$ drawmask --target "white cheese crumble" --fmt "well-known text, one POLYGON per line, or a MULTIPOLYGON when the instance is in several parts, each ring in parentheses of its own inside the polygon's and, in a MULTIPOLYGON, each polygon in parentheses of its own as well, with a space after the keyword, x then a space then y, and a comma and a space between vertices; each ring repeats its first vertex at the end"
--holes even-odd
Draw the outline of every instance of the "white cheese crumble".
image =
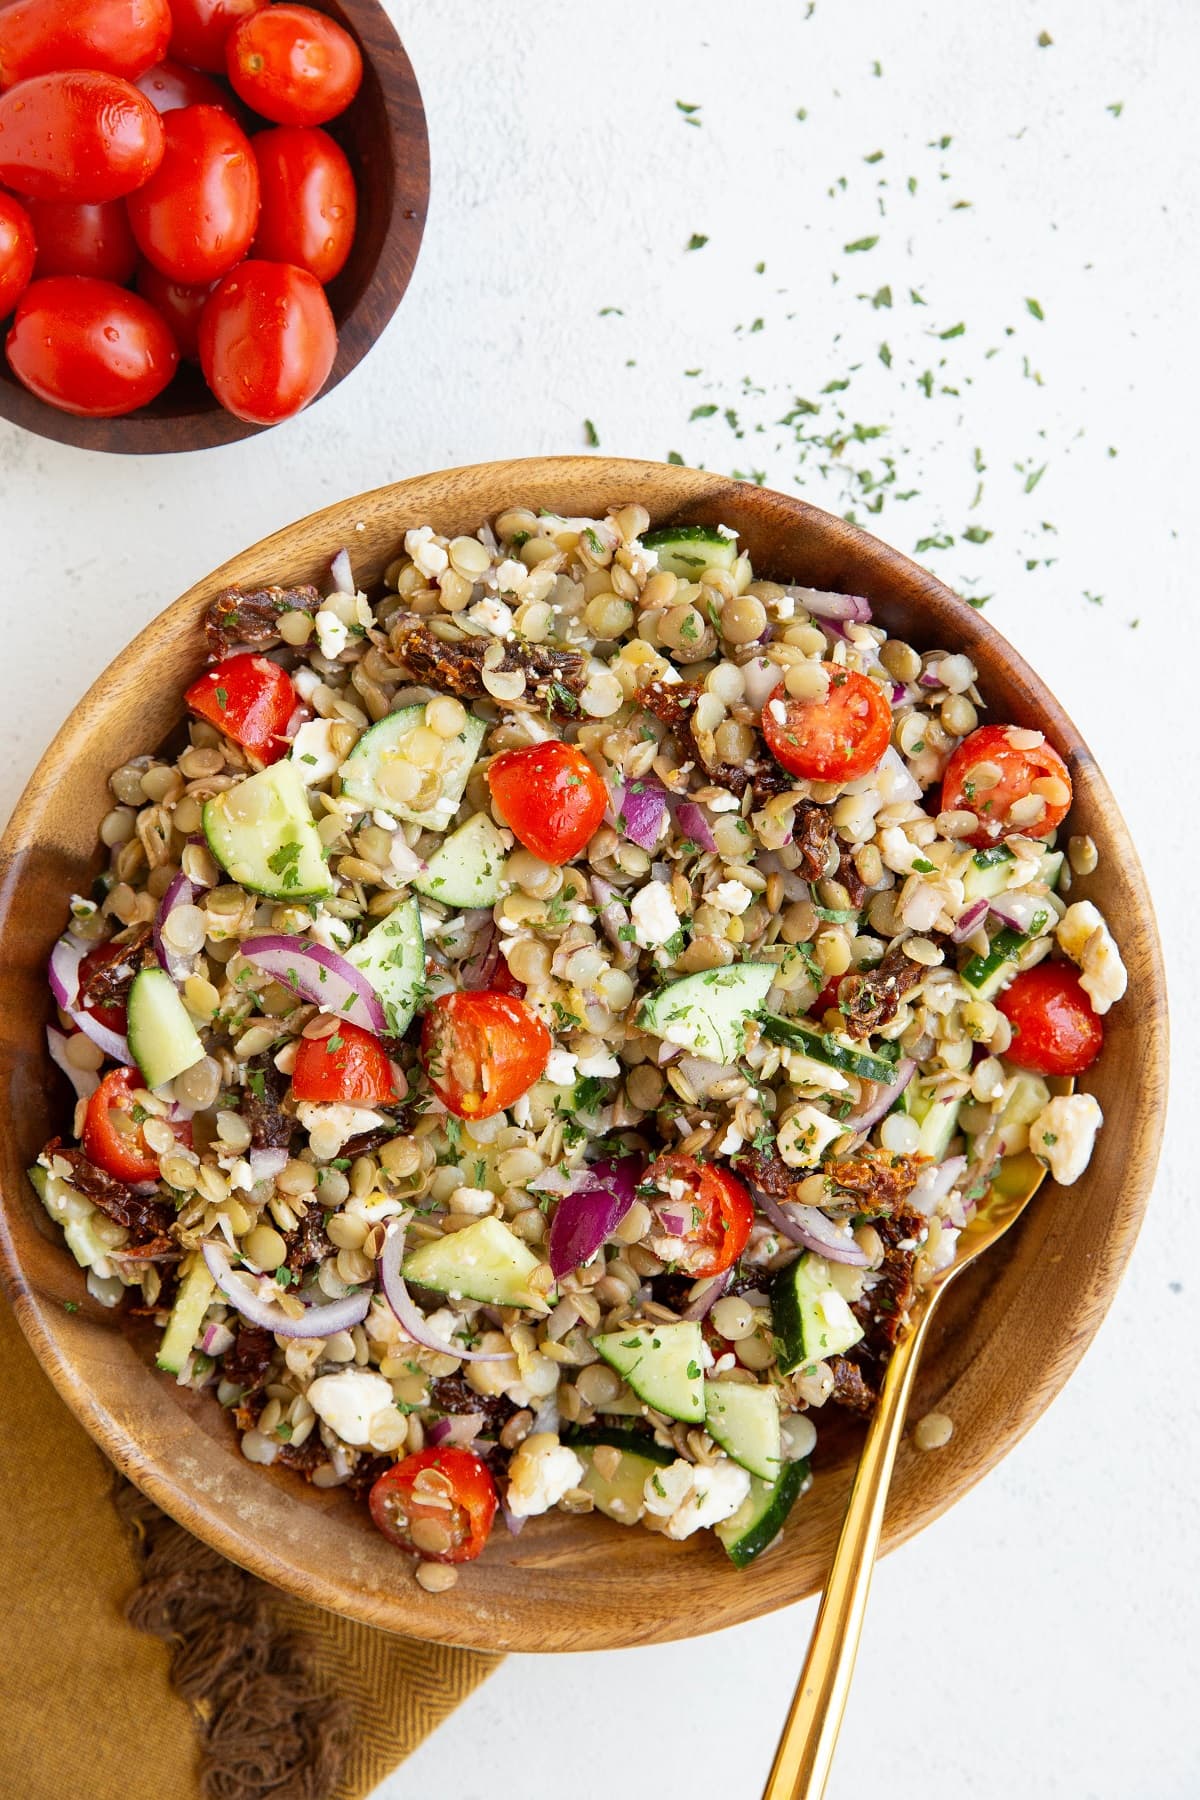
POLYGON ((1033 1154, 1048 1164, 1054 1180, 1061 1185, 1072 1185, 1084 1171, 1091 1158, 1096 1134, 1103 1121, 1102 1111, 1094 1096, 1086 1093, 1054 1097, 1029 1127, 1029 1147, 1033 1154))
POLYGON ((670 941, 680 929, 681 922, 673 904, 668 887, 662 881, 651 881, 638 890, 631 903, 631 918, 637 944, 643 948, 654 948, 670 941))
POLYGON ((469 609, 467 617, 497 638, 504 638, 512 632, 515 617, 510 609, 502 600, 489 597, 481 600, 469 609))
POLYGON ((737 1464, 725 1459, 710 1466, 696 1466, 680 1458, 669 1466, 657 1470, 647 1478, 643 1491, 646 1512, 666 1521, 665 1535, 676 1540, 685 1539, 697 1530, 711 1526, 731 1516, 749 1495, 750 1475, 737 1464))
POLYGON ((361 1448, 368 1443, 371 1419, 380 1411, 393 1405, 394 1398, 390 1382, 380 1374, 356 1368, 322 1376, 310 1384, 305 1395, 317 1415, 345 1444, 361 1448))
POLYGON ((773 720, 782 726, 787 720, 787 709, 785 703, 779 699, 771 699, 768 704, 768 711, 773 720))
POLYGON ((735 795, 727 790, 721 790, 711 799, 704 802, 709 810, 720 813, 739 810, 740 802, 735 795))
POLYGON ((338 1155, 343 1145, 355 1136, 388 1125, 388 1120, 374 1109, 343 1104, 300 1101, 296 1107, 297 1116, 304 1130, 319 1140, 323 1161, 338 1155))
POLYGON ((349 945, 353 937, 353 929, 348 921, 328 913, 324 907, 318 907, 309 930, 309 936, 328 949, 340 951, 349 945))
POLYGON ((580 1076, 596 1078, 617 1078, 621 1072, 621 1066, 617 1058, 609 1051, 601 1049, 578 1057, 577 1068, 580 1076))
POLYGON ((550 1053, 544 1072, 545 1079, 557 1085, 570 1085, 575 1082, 577 1071, 577 1059, 571 1052, 557 1046, 550 1053))
POLYGON ((718 1147, 718 1154, 725 1156, 732 1156, 742 1149, 745 1141, 742 1134, 734 1125, 730 1123, 718 1147))
POLYGON ((826 1148, 844 1133, 845 1127, 811 1104, 803 1104, 781 1124, 777 1138, 778 1153, 792 1167, 809 1167, 819 1162, 826 1148))
POLYGON ((323 608, 316 613, 314 622, 321 653, 330 660, 334 660, 346 649, 349 639, 349 628, 336 613, 323 608))
POLYGON ((754 897, 752 890, 739 880, 732 879, 719 883, 707 897, 722 911, 736 916, 745 912, 752 902, 754 897))
POLYGON ((323 685, 321 677, 316 670, 308 666, 301 666, 292 673, 292 683, 302 700, 310 703, 317 690, 323 685))
POLYGON ((424 526, 408 530, 405 535, 405 550, 421 573, 432 579, 446 571, 449 561, 447 553, 436 541, 432 526, 424 526))
POLYGON ((311 786, 327 779, 335 773, 340 765, 340 758, 332 746, 331 737, 334 721, 322 718, 317 718, 304 722, 297 731, 292 745, 291 760, 295 763, 305 785, 311 786))
POLYGON ((1101 914, 1090 901, 1082 901, 1071 904, 1057 926, 1056 937, 1061 948, 1081 970, 1081 983, 1097 1014, 1103 1014, 1126 993, 1127 974, 1118 949, 1101 914))
POLYGON ((554 1433, 536 1433, 526 1438, 511 1459, 508 1471, 507 1507, 514 1517, 527 1517, 544 1513, 557 1504, 569 1490, 579 1485, 584 1473, 583 1464, 573 1451, 562 1445, 554 1433))

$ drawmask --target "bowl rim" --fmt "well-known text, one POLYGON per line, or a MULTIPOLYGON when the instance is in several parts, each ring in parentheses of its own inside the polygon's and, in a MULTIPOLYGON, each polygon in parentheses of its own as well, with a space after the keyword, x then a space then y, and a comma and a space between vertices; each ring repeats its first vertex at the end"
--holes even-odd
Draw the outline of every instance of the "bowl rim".
MULTIPOLYGON (((1153 909, 1127 829, 1083 739, 1043 683, 981 614, 906 557, 860 529, 793 496, 695 470, 638 460, 575 456, 519 459, 458 467, 389 484, 317 510, 234 556, 168 606, 116 656, 69 715, 38 764, 0 841, 0 944, 6 930, 23 857, 37 845, 36 821, 54 787, 129 678, 125 665, 159 651, 166 621, 196 620, 201 603, 245 575, 247 565, 273 566, 304 533, 332 546, 352 531, 356 511, 371 504, 388 506, 400 521, 410 494, 461 484, 467 493, 502 478, 511 493, 589 482, 615 498, 633 496, 650 473, 676 496, 658 508, 660 518, 685 518, 691 509, 707 512, 758 496, 786 518, 807 519, 837 551, 885 576, 903 577, 909 595, 934 602, 960 626, 959 649, 982 645, 1026 686, 1040 719, 1088 775, 1142 907, 1137 923, 1145 942, 1144 1012, 1130 1141, 1133 1151, 1103 1240, 1093 1246, 1071 1294, 1056 1357, 1032 1373, 989 1441, 974 1447, 941 1489, 932 1475, 905 1516, 886 1523, 881 1554, 899 1545, 942 1514, 1010 1451, 1061 1390, 1104 1317, 1134 1246, 1152 1184, 1166 1103, 1167 1016, 1165 978, 1153 909)), ((399 1592, 366 1591, 312 1568, 301 1569, 236 1515, 190 1490, 161 1443, 148 1453, 131 1421, 121 1419, 81 1381, 71 1362, 73 1322, 27 1282, 9 1226, 7 1193, 0 1211, 0 1280, 23 1330, 59 1394, 111 1461, 176 1520, 225 1556, 278 1587, 363 1623, 444 1643, 480 1649, 544 1650, 613 1648, 698 1635, 759 1616, 815 1592, 815 1584, 748 1582, 746 1572, 727 1585, 728 1600, 697 1620, 686 1609, 633 1627, 613 1605, 602 1619, 555 1632, 483 1604, 472 1605, 469 1580, 428 1606, 415 1581, 399 1592)), ((976 1346, 964 1372, 968 1380, 981 1346, 976 1346)))

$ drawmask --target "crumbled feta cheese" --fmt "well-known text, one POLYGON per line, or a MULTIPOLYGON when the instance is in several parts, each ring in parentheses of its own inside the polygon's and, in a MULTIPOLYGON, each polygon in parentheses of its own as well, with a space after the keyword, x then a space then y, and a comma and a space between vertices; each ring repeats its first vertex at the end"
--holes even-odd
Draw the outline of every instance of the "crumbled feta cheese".
POLYGON ((845 1132, 845 1126, 810 1104, 802 1104, 780 1126, 777 1138, 778 1153, 791 1167, 810 1167, 819 1162, 826 1148, 845 1132))
POLYGON ((651 881, 636 892, 631 903, 631 918, 637 944, 643 948, 654 948, 666 943, 680 931, 681 923, 672 901, 668 887, 662 881, 651 881))
POLYGON ((850 1084, 844 1075, 797 1051, 784 1052, 784 1056, 790 1081, 797 1087, 815 1089, 822 1092, 832 1093, 847 1090, 850 1084))
POLYGON ((595 1078, 617 1078, 621 1072, 621 1066, 617 1058, 608 1050, 600 1049, 581 1056, 576 1060, 579 1076, 595 1078))
POLYGON ((332 950, 340 951, 351 943, 354 931, 348 921, 328 913, 324 907, 318 907, 309 930, 309 935, 325 947, 332 950))
POLYGON ((523 1129, 530 1129, 532 1125, 532 1108, 530 1099, 528 1094, 523 1094, 514 1103, 510 1110, 514 1124, 523 1129))
POLYGON ((571 1052, 557 1046, 551 1052, 544 1071, 545 1079, 557 1085, 570 1085, 574 1083, 577 1073, 577 1059, 571 1052))
POLYGON ((718 1154, 725 1156, 732 1156, 742 1149, 745 1140, 741 1132, 737 1130, 735 1126, 731 1124, 727 1129, 718 1147, 718 1154))
POLYGON ((349 628, 337 614, 323 608, 316 613, 314 622, 321 653, 330 660, 335 660, 345 649, 349 640, 349 628))
POLYGON ((768 704, 768 711, 773 720, 782 726, 787 720, 787 708, 785 702, 779 699, 771 699, 768 704))
POLYGON ((367 1445, 371 1418, 385 1408, 393 1405, 394 1399, 390 1381, 376 1373, 356 1367, 320 1377, 308 1386, 306 1397, 319 1418, 347 1445, 361 1447, 367 1445))
POLYGON ((657 549, 647 547, 638 540, 634 540, 628 547, 629 553, 629 570, 636 580, 644 580, 659 567, 659 557, 657 549))
POLYGON ((780 622, 787 622, 795 617, 795 599, 793 595, 785 593, 774 600, 773 606, 776 619, 780 622))
POLYGON ((331 737, 334 721, 316 717, 303 723, 297 731, 292 745, 291 758, 307 787, 328 779, 340 767, 340 758, 332 746, 331 737))
POLYGON ((514 617, 510 608, 499 599, 488 597, 479 601, 468 610, 467 617, 497 638, 504 638, 513 630, 514 617))
POLYGON ((317 671, 304 664, 292 673, 293 685, 302 700, 310 703, 317 690, 323 685, 322 680, 317 671))
POLYGON ((718 813, 738 810, 740 806, 740 801, 735 795, 727 790, 721 790, 713 798, 706 801, 705 803, 709 810, 718 813))
POLYGON ((405 537, 405 550, 421 573, 433 580, 447 569, 449 560, 446 550, 436 542, 432 526, 423 526, 406 531, 405 537))
POLYGON ((1090 1160, 1097 1131, 1103 1122, 1102 1110, 1093 1095, 1084 1093, 1059 1096, 1052 1099, 1029 1128, 1029 1147, 1033 1154, 1048 1164, 1054 1180, 1061 1185, 1071 1185, 1084 1172, 1090 1160))
POLYGON ((1124 995, 1127 985, 1127 974, 1118 949, 1101 914, 1090 901, 1071 903, 1058 925, 1056 935, 1059 946, 1081 969, 1081 983, 1097 1014, 1104 1014, 1124 995))
POLYGON ((319 1148, 320 1160, 329 1160, 338 1155, 343 1145, 355 1136, 388 1125, 388 1120, 374 1109, 336 1103, 322 1103, 302 1101, 297 1103, 296 1112, 302 1127, 319 1148))
POLYGON ((739 534, 737 530, 724 524, 718 524, 717 528, 717 534, 722 537, 730 541, 735 541, 739 534))
POLYGON ((719 883, 706 897, 721 910, 732 915, 740 915, 751 905, 754 896, 752 890, 739 880, 733 879, 719 883))
POLYGON ((914 861, 928 861, 920 847, 912 842, 900 826, 888 826, 878 833, 877 844, 881 857, 886 867, 896 873, 907 875, 913 871, 914 861))
POLYGON ((467 1214, 477 1217, 485 1216, 493 1211, 495 1196, 486 1188, 463 1185, 455 1189, 450 1196, 449 1205, 452 1212, 467 1214))
POLYGON ((713 1525, 731 1516, 749 1495, 750 1475, 738 1465, 726 1459, 709 1466, 697 1466, 680 1459, 668 1466, 657 1470, 647 1478, 643 1491, 646 1511, 667 1521, 664 1534, 675 1540, 684 1539, 697 1530, 713 1525))
POLYGON ((526 1438, 509 1461, 507 1506, 512 1516, 520 1518, 546 1513, 571 1489, 579 1485, 584 1473, 583 1464, 573 1451, 562 1445, 554 1433, 536 1433, 526 1438))
POLYGON ((493 573, 487 579, 486 584, 500 594, 512 594, 519 597, 523 592, 528 579, 528 571, 523 563, 514 559, 506 559, 500 563, 493 573))

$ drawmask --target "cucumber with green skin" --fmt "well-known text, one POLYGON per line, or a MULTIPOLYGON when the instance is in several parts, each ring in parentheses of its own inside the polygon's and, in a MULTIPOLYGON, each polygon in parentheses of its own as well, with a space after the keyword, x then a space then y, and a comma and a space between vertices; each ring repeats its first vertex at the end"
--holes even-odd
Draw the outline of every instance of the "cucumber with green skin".
POLYGON ((731 570, 738 557, 737 536, 726 537, 714 528, 700 525, 657 528, 643 535, 643 548, 657 552, 657 568, 685 580, 696 581, 707 567, 731 570))
POLYGON ((563 1440, 576 1450, 604 1445, 649 1461, 659 1466, 667 1466, 676 1460, 676 1452, 658 1444, 649 1432, 598 1424, 571 1427, 566 1430, 563 1440))
POLYGON ((922 1082, 914 1081, 905 1092, 905 1109, 914 1119, 919 1129, 918 1153, 938 1162, 944 1157, 955 1132, 962 1102, 958 1099, 947 1101, 926 1090, 922 1082))
POLYGON ((450 906, 463 909, 494 906, 502 892, 507 856, 505 845, 498 828, 487 814, 481 812, 474 815, 447 837, 433 855, 424 871, 413 879, 411 884, 416 891, 450 906))
POLYGON ((164 1371, 177 1375, 195 1345, 201 1325, 215 1292, 215 1280, 198 1250, 194 1254, 182 1276, 175 1301, 156 1356, 157 1366, 164 1371))
POLYGON ((487 729, 485 723, 470 712, 456 740, 446 740, 441 767, 441 788, 436 802, 420 811, 390 795, 381 779, 389 765, 407 762, 405 739, 425 724, 426 710, 424 703, 398 709, 368 728, 340 767, 343 795, 371 810, 380 810, 437 831, 445 831, 455 815, 487 729))
POLYGON ((846 1352, 863 1338, 863 1330, 840 1291, 835 1287, 827 1261, 811 1252, 806 1252, 774 1276, 770 1290, 771 1312, 780 1372, 784 1374, 846 1352))
MULTIPOLYGON (((982 898, 992 899, 1007 891, 1014 855, 1006 846, 1000 845, 975 853, 963 876, 964 905, 968 906, 982 898)), ((1063 853, 1047 851, 1039 858, 1039 877, 1052 892, 1056 888, 1063 862, 1063 853)))
POLYGON ((713 1529, 735 1566, 742 1569, 769 1548, 781 1531, 795 1502, 811 1485, 809 1462, 805 1459, 784 1464, 778 1479, 772 1484, 752 1476, 750 1493, 737 1511, 729 1518, 716 1524, 713 1529))
POLYGON ((364 937, 346 951, 346 958, 364 973, 383 1005, 389 1033, 400 1037, 410 1024, 425 990, 425 947, 418 902, 410 897, 392 910, 364 937))
POLYGON ((706 1426, 708 1433, 731 1458, 751 1474, 767 1481, 775 1481, 780 1472, 782 1457, 781 1419, 778 1398, 773 1387, 718 1380, 705 1382, 706 1426))
POLYGON ((163 969, 143 969, 136 974, 130 988, 127 1005, 129 1047, 147 1087, 153 1091, 205 1058, 204 1047, 170 976, 163 969))
POLYGON ((529 1288, 529 1279, 539 1261, 526 1244, 495 1216, 487 1215, 464 1229, 420 1245, 406 1257, 401 1270, 406 1280, 448 1295, 451 1299, 462 1298, 500 1306, 529 1308, 543 1313, 549 1310, 544 1299, 529 1288))
POLYGON ((631 1324, 623 1330, 593 1337, 592 1346, 646 1404, 669 1416, 691 1424, 704 1424, 705 1416, 703 1370, 705 1355, 701 1326, 692 1320, 669 1324, 631 1324))
POLYGON ((328 898, 335 890, 303 781, 295 764, 284 759, 209 799, 202 810, 203 831, 209 847, 221 868, 241 887, 277 900, 295 901, 328 898))
MULTIPOLYGON (((593 1454, 595 1444, 571 1443, 584 1466, 584 1473, 578 1485, 592 1495, 595 1508, 618 1524, 633 1525, 640 1520, 645 1510, 644 1494, 646 1481, 663 1465, 658 1459, 636 1452, 621 1450, 615 1470, 605 1476, 596 1466, 593 1454)), ((667 1461, 675 1460, 668 1454, 667 1461)))
POLYGON ((642 1002, 637 1015, 637 1026, 712 1061, 731 1064, 744 1050, 744 1025, 761 1007, 778 972, 775 964, 744 962, 697 973, 666 984, 642 1002))
POLYGON ((886 1085, 894 1083, 899 1051, 897 1044, 885 1043, 867 1051, 799 1019, 790 1019, 768 1013, 763 1016, 761 1027, 763 1035, 772 1041, 797 1051, 839 1072, 886 1085))

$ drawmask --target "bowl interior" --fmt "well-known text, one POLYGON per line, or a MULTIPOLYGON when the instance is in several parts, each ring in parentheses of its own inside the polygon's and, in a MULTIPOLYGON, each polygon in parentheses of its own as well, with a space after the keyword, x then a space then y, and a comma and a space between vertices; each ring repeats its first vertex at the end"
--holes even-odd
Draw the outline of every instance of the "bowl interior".
POLYGON ((406 481, 327 509, 238 556, 170 607, 119 657, 73 713, 39 767, 0 846, 0 1084, 9 1122, 0 1147, 0 1243, 6 1284, 22 1324, 63 1396, 112 1459, 165 1509, 236 1562, 328 1608, 388 1629, 486 1649, 544 1650, 604 1648, 683 1637, 741 1621, 814 1592, 827 1570, 861 1436, 849 1420, 821 1418, 813 1490, 798 1506, 781 1545, 739 1574, 714 1542, 677 1543, 588 1516, 534 1519, 518 1540, 501 1531, 450 1594, 429 1597, 348 1496, 245 1463, 222 1411, 155 1372, 145 1330, 82 1299, 81 1277, 30 1193, 23 1171, 64 1116, 67 1097, 47 1081, 45 964, 71 891, 87 890, 110 769, 165 738, 179 718, 179 692, 205 660, 199 621, 210 598, 225 584, 320 580, 333 550, 346 542, 362 584, 378 579, 407 527, 428 521, 447 533, 473 529, 511 503, 584 515, 613 502, 640 500, 656 522, 680 518, 736 526, 761 573, 867 595, 881 620, 917 644, 962 647, 976 660, 993 716, 1043 728, 1072 767, 1076 827, 1095 837, 1101 865, 1086 887, 1114 924, 1130 973, 1129 997, 1110 1017, 1105 1055, 1088 1080, 1107 1117, 1091 1171, 1068 1197, 1048 1182, 1020 1226, 948 1294, 918 1380, 914 1418, 935 1405, 955 1419, 955 1437, 936 1456, 901 1448, 888 1514, 884 1548, 892 1548, 937 1516, 999 1460, 1060 1389, 1100 1321, 1132 1247, 1153 1174, 1165 1086, 1166 1013, 1158 939, 1136 856, 1106 786, 1079 734, 1021 660, 982 618, 913 564, 854 528, 797 500, 698 472, 650 464, 578 458, 489 465, 406 481))

